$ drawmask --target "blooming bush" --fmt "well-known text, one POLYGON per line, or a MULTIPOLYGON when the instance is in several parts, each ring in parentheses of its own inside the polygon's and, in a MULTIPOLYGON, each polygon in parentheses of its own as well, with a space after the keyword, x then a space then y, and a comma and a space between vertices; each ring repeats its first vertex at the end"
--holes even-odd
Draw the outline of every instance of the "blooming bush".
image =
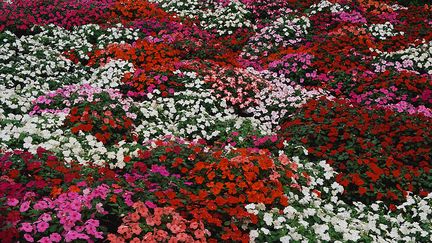
POLYGON ((112 0, 71 1, 69 0, 56 0, 48 3, 43 0, 30 1, 28 0, 16 0, 9 2, 3 0, 0 4, 0 10, 1 16, 0 23, 0 32, 6 29, 20 33, 27 31, 35 25, 43 25, 54 24, 69 29, 73 27, 92 23, 100 23, 108 17, 108 9, 113 2, 112 0))
POLYGON ((430 240, 431 224, 418 224, 422 220, 430 220, 430 194, 425 198, 409 195, 406 203, 397 206, 397 212, 386 214, 381 214, 388 209, 381 201, 367 205, 358 202, 351 206, 340 200, 344 188, 339 184, 331 181, 333 169, 323 161, 318 164, 304 164, 310 170, 315 170, 316 174, 310 174, 311 186, 304 188, 300 196, 290 194, 289 205, 282 210, 275 208, 269 208, 262 204, 249 204, 245 207, 248 212, 258 216, 260 222, 249 233, 251 242, 272 241, 288 242, 305 240, 312 241, 333 241, 337 242, 354 241, 409 241, 415 239, 430 240), (406 218, 397 218, 399 211, 411 216, 406 218), (318 187, 321 193, 317 193, 318 187))
POLYGON ((361 73, 351 76, 340 76, 328 82, 328 83, 339 97, 345 97, 349 99, 353 102, 367 106, 376 105, 383 107, 391 108, 399 112, 408 112, 409 114, 420 113, 428 117, 432 117, 431 107, 430 92, 432 85, 432 80, 426 75, 420 75, 410 71, 403 70, 395 71, 391 65, 393 63, 386 63, 382 66, 376 65, 376 73, 369 72, 361 73), (348 78, 350 82, 344 81, 348 78), (361 80, 361 83, 357 82, 361 80), (386 67, 388 65, 391 67, 386 67))
POLYGON ((304 144, 310 153, 319 158, 325 159, 340 173, 336 178, 339 183, 347 188, 346 193, 347 200, 360 200, 368 203, 375 200, 394 202, 402 200, 408 191, 423 194, 431 190, 427 178, 430 172, 430 162, 431 151, 430 144, 431 132, 426 125, 430 119, 420 115, 416 116, 408 116, 387 110, 377 109, 371 110, 352 105, 343 100, 336 100, 332 101, 322 98, 318 100, 310 100, 301 111, 293 116, 281 126, 281 132, 288 141, 298 141, 304 144))
POLYGON ((228 4, 215 4, 215 9, 203 11, 199 19, 201 20, 200 25, 205 29, 215 30, 218 35, 233 34, 236 29, 243 28, 255 28, 249 19, 250 14, 246 7, 241 1, 237 0, 229 1, 228 0, 228 4))
POLYGON ((210 84, 211 88, 210 92, 215 93, 216 98, 221 98, 228 103, 241 109, 255 106, 259 102, 255 97, 257 93, 268 85, 266 81, 260 78, 255 76, 243 69, 228 69, 222 68, 218 69, 214 70, 216 71, 210 70, 208 75, 204 77, 204 81, 210 84))
POLYGON ((166 241, 171 242, 181 241, 186 242, 206 242, 206 236, 210 235, 208 231, 204 227, 203 223, 195 221, 191 222, 185 219, 177 213, 173 209, 168 207, 164 208, 158 208, 150 209, 142 202, 138 202, 133 204, 135 211, 130 213, 122 219, 123 223, 118 228, 117 233, 121 236, 117 236, 114 234, 109 234, 107 239, 111 242, 117 242, 127 240, 131 240, 131 242, 141 242, 141 240, 156 242, 162 242, 166 241))
POLYGON ((131 86, 137 91, 145 91, 152 85, 158 85, 167 80, 167 77, 170 71, 174 71, 175 65, 179 60, 177 56, 180 52, 163 43, 155 43, 145 40, 138 40, 131 44, 113 44, 108 46, 106 50, 97 50, 90 59, 88 65, 96 65, 99 63, 104 63, 112 58, 125 60, 134 63, 135 73, 126 75, 124 81, 131 86))
POLYGON ((255 68, 261 65, 259 58, 268 56, 270 54, 276 52, 280 48, 299 43, 305 38, 308 33, 308 29, 310 26, 310 21, 306 16, 298 17, 291 15, 287 15, 277 19, 270 25, 260 29, 255 36, 251 37, 249 43, 244 47, 240 55, 241 59, 245 59, 246 65, 251 65, 255 68))

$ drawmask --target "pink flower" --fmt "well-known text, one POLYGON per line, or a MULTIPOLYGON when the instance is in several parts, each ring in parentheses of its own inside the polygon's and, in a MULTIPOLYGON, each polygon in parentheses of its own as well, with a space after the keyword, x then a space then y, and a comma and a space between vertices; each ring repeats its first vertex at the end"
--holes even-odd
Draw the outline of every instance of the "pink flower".
POLYGON ((13 206, 11 207, 18 205, 19 202, 20 201, 15 198, 8 198, 7 201, 7 205, 9 206, 13 206))
POLYGON ((164 176, 169 176, 169 172, 166 170, 165 166, 152 165, 151 172, 156 173, 158 173, 164 176))
POLYGON ((176 234, 185 231, 183 230, 176 224, 173 224, 169 223, 168 222, 167 227, 172 233, 176 234))
POLYGON ((47 214, 49 213, 46 213, 42 214, 39 218, 39 220, 47 222, 51 221, 52 219, 51 215, 47 214))
POLYGON ((193 229, 197 229, 199 225, 198 224, 197 222, 194 222, 190 223, 190 228, 193 229))
POLYGON ((159 241, 163 241, 168 237, 168 233, 166 231, 162 230, 157 230, 155 237, 155 239, 159 241))
POLYGON ((120 225, 118 228, 117 232, 121 234, 125 234, 129 231, 129 227, 124 225, 120 225))
POLYGON ((96 227, 100 226, 99 225, 99 220, 91 219, 90 219, 86 221, 86 225, 90 225, 96 227))
POLYGON ((81 215, 80 213, 75 211, 71 211, 70 213, 69 211, 69 219, 72 221, 77 221, 81 220, 81 215))
POLYGON ((27 234, 24 234, 24 237, 26 241, 30 242, 34 242, 34 241, 33 237, 29 234, 25 233, 27 234))
POLYGON ((131 224, 131 228, 132 232, 133 233, 137 235, 139 235, 142 231, 141 226, 140 228, 139 223, 133 223, 135 224, 131 224))
POLYGON ((77 211, 79 211, 82 206, 81 202, 77 200, 75 200, 71 202, 69 206, 70 209, 77 211))
POLYGON ((150 201, 146 201, 145 204, 146 206, 153 209, 157 207, 157 205, 150 201))
POLYGON ((62 238, 60 234, 56 233, 52 233, 50 236, 50 240, 53 242, 60 242, 62 238))
POLYGON ((22 223, 21 226, 20 230, 26 232, 32 232, 33 228, 32 224, 30 223, 22 223))
POLYGON ((279 159, 282 165, 286 165, 285 166, 289 164, 290 162, 287 156, 288 155, 282 154, 279 156, 279 159))
POLYGON ((65 240, 66 242, 70 242, 78 238, 78 232, 72 230, 68 232, 67 232, 65 236, 65 240))
POLYGON ((104 215, 108 213, 109 212, 106 212, 102 206, 103 206, 102 203, 97 203, 96 205, 96 209, 98 213, 104 214, 104 215))
POLYGON ((148 232, 143 238, 143 241, 146 242, 154 242, 155 240, 154 236, 152 232, 148 232))
POLYGON ((192 237, 189 235, 185 233, 181 233, 177 235, 178 240, 181 241, 185 242, 189 242, 193 241, 192 237))
POLYGON ((132 243, 140 243, 141 241, 136 237, 134 238, 129 242, 132 243))
POLYGON ((146 224, 150 226, 154 226, 155 224, 155 220, 153 219, 154 218, 150 216, 146 218, 146 224))
POLYGON ((42 238, 37 242, 44 243, 52 243, 51 239, 48 237, 44 237, 42 238))
POLYGON ((41 233, 46 231, 47 228, 48 230, 49 224, 46 222, 43 221, 37 224, 37 231, 41 233))
POLYGON ((197 239, 201 239, 205 237, 204 231, 200 230, 196 230, 194 233, 194 234, 197 239))
POLYGON ((34 204, 33 208, 37 210, 43 210, 47 208, 48 206, 47 202, 43 201, 38 201, 38 202, 34 204))
POLYGON ((30 207, 30 201, 25 201, 27 202, 22 203, 20 207, 20 212, 26 212, 30 207))

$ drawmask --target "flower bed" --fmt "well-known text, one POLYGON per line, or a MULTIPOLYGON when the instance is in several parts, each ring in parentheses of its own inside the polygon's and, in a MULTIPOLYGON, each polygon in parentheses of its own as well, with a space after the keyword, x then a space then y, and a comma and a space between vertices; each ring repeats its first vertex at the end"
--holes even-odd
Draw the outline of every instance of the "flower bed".
POLYGON ((288 1, 222 0, 207 1, 189 0, 142 0, 54 1, 0 0, 0 238, 2 242, 343 242, 432 242, 432 119, 432 5, 398 5, 396 0, 334 0, 288 1))

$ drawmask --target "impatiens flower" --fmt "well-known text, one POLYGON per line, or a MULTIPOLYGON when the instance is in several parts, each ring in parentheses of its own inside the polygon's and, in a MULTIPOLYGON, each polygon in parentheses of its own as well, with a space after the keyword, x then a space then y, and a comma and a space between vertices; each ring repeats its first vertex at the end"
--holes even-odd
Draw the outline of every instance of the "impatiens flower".
POLYGON ((48 207, 48 206, 47 202, 43 201, 39 201, 33 205, 33 208, 37 210, 42 210, 48 207))
POLYGON ((0 0, 0 222, 0 241, 9 242, 248 242, 431 242, 432 236, 432 154, 432 35, 431 4, 401 4, 399 0, 304 0, 191 0, 0 0))
POLYGON ((47 213, 42 214, 39 218, 39 220, 41 220, 47 222, 51 221, 52 219, 51 215, 47 213))
POLYGON ((162 230, 158 230, 155 235, 155 239, 159 241, 163 241, 166 240, 167 236, 168 238, 168 233, 166 231, 162 230))
POLYGON ((150 201, 146 201, 145 204, 146 206, 153 209, 157 207, 157 205, 150 201))
POLYGON ((33 231, 33 227, 31 223, 22 223, 20 229, 21 230, 25 232, 29 232, 28 233, 33 231))
POLYGON ((189 227, 192 229, 197 229, 198 227, 198 223, 196 222, 192 222, 189 227))
POLYGON ((8 198, 7 201, 7 205, 10 206, 14 206, 18 205, 19 201, 18 199, 14 198, 8 198))
POLYGON ((200 230, 196 230, 195 232, 194 230, 194 236, 198 239, 202 239, 206 236, 205 235, 204 231, 200 230))
POLYGON ((49 224, 47 222, 43 221, 41 222, 39 222, 36 227, 37 231, 41 233, 46 231, 47 228, 48 230, 49 224))
POLYGON ((26 201, 22 203, 20 207, 20 212, 26 212, 30 207, 30 201, 26 201))
POLYGON ((60 234, 56 233, 52 233, 50 236, 50 240, 53 242, 60 242, 62 238, 60 234))
POLYGON ((38 242, 43 243, 52 243, 52 240, 48 237, 44 236, 46 237, 42 237, 39 241, 38 239, 38 242))
POLYGON ((141 240, 140 240, 136 237, 134 238, 129 242, 134 243, 141 243, 141 240))
POLYGON ((34 242, 34 238, 29 234, 25 233, 27 234, 24 234, 24 237, 26 241, 30 242, 34 242))
POLYGON ((158 173, 164 176, 169 176, 169 173, 164 166, 152 165, 151 170, 151 172, 156 173, 158 173))

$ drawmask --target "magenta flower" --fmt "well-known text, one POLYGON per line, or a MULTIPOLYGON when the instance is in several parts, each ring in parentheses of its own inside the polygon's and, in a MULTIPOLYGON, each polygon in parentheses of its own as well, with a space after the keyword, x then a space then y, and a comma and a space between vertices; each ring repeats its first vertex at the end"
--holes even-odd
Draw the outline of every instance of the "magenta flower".
POLYGON ((50 240, 53 242, 60 242, 62 238, 60 234, 56 233, 52 233, 50 236, 50 240))
POLYGON ((77 221, 81 220, 81 215, 80 213, 75 211, 71 211, 70 213, 69 211, 69 219, 72 221, 77 221))
POLYGON ((39 218, 39 220, 46 222, 48 222, 52 220, 52 218, 50 214, 46 213, 42 214, 39 218))
POLYGON ((19 202, 20 201, 15 198, 8 198, 7 201, 7 205, 9 206, 13 206, 11 207, 18 205, 19 202))
POLYGON ((43 201, 38 201, 38 202, 34 204, 33 208, 37 210, 43 210, 47 208, 48 206, 47 202, 43 201))
POLYGON ((25 201, 27 202, 22 203, 20 207, 20 212, 26 212, 30 207, 30 201, 25 201))
POLYGON ((163 176, 169 176, 169 172, 166 170, 165 166, 152 165, 151 170, 151 172, 156 173, 158 173, 162 175, 163 176))
POLYGON ((68 232, 65 236, 65 240, 66 242, 70 242, 77 239, 78 237, 78 232, 72 230, 68 232))
POLYGON ((29 234, 25 233, 27 234, 24 234, 24 239, 29 242, 34 242, 34 238, 29 234))
POLYGON ((48 230, 49 224, 47 222, 43 221, 37 224, 37 231, 41 233, 46 231, 47 228, 48 230))
POLYGON ((44 237, 42 238, 37 242, 44 243, 52 243, 51 239, 48 237, 44 237))
POLYGON ((29 223, 25 222, 27 223, 22 223, 20 229, 20 230, 28 233, 33 231, 33 227, 31 223, 29 223))
POLYGON ((99 220, 92 219, 88 219, 90 220, 87 220, 85 224, 91 226, 98 227, 99 225, 99 220))
POLYGON ((146 201, 145 204, 146 206, 153 209, 157 207, 157 205, 150 201, 146 201))

